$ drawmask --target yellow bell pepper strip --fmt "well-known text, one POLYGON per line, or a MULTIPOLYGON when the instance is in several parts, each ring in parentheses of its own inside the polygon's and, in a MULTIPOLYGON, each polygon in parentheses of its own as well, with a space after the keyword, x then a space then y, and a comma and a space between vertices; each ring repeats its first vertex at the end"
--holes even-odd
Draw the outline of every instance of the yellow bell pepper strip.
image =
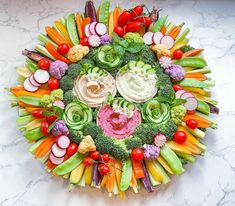
POLYGON ((101 188, 103 188, 106 184, 108 177, 108 175, 104 175, 100 185, 101 188))
POLYGON ((181 87, 186 91, 195 93, 205 96, 207 95, 207 92, 203 89, 195 87, 181 87))
POLYGON ((190 150, 193 155, 198 155, 202 154, 201 150, 198 148, 199 147, 192 144, 187 141, 184 143, 184 144, 187 149, 190 150))
POLYGON ((145 160, 146 167, 148 171, 149 172, 150 172, 153 177, 156 181, 161 182, 163 181, 163 177, 161 175, 158 171, 156 167, 154 165, 152 160, 145 160))
POLYGON ((111 38, 112 34, 114 27, 114 20, 113 15, 114 17, 114 12, 110 12, 109 17, 109 19, 108 26, 109 24, 108 29, 108 33, 111 38))
POLYGON ((92 174, 93 166, 88 166, 90 167, 86 167, 85 170, 84 174, 85 176, 85 184, 87 185, 91 185, 92 183, 92 174))
POLYGON ((70 38, 67 30, 65 26, 66 25, 64 25, 59 21, 58 20, 54 22, 56 27, 61 33, 66 40, 68 42, 69 42, 70 45, 74 45, 73 44, 70 38))
POLYGON ((171 55, 173 55, 174 51, 181 48, 186 45, 188 44, 189 40, 190 39, 185 39, 184 41, 177 43, 174 44, 174 45, 170 50, 171 55))
MULTIPOLYGON (((187 137, 187 141, 194 145, 197 145, 195 146, 199 145, 199 143, 198 139, 195 138, 191 133, 186 130, 188 129, 186 129, 182 126, 181 125, 179 126, 178 127, 177 131, 181 131, 185 132, 187 137)), ((194 118, 190 118, 191 116, 192 115, 188 116, 188 113, 187 116, 186 114, 187 118, 192 119, 194 118)))
POLYGON ((81 164, 75 168, 75 169, 71 171, 70 178, 70 183, 71 185, 75 185, 79 183, 79 182, 82 177, 85 167, 85 166, 83 163, 81 164))
POLYGON ((159 173, 160 173, 163 178, 162 183, 164 184, 168 184, 166 183, 170 182, 170 179, 164 168, 163 168, 157 160, 153 160, 155 161, 152 161, 154 165, 157 169, 159 173))
MULTIPOLYGON (((106 189, 108 193, 112 193, 114 185, 115 178, 116 174, 115 169, 113 166, 110 166, 110 173, 111 174, 107 175, 106 188, 106 189)), ((113 160, 110 160, 110 165, 114 165, 113 160)))
POLYGON ((137 180, 135 176, 135 174, 132 170, 132 175, 130 183, 130 187, 132 187, 135 193, 138 193, 137 184, 137 180))
POLYGON ((28 131, 36 128, 41 126, 41 124, 43 120, 44 119, 35 119, 33 120, 19 130, 22 131, 28 131))
POLYGON ((171 174, 175 174, 173 172, 166 161, 160 156, 157 158, 157 160, 162 166, 165 170, 171 174))
POLYGON ((186 154, 192 154, 190 150, 187 149, 184 145, 176 143, 177 142, 171 141, 169 141, 165 144, 174 151, 176 152, 180 152, 186 154))

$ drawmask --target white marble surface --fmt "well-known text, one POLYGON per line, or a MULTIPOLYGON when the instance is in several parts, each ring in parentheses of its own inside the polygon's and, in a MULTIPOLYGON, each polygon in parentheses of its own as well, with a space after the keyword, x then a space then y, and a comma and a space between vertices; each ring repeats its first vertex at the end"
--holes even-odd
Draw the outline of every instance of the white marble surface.
MULTIPOLYGON (((205 55, 210 66, 213 70, 212 78, 216 79, 217 83, 213 90, 214 98, 218 99, 221 112, 219 118, 219 129, 215 131, 208 131, 204 142, 209 146, 205 158, 201 158, 193 165, 188 165, 185 173, 180 177, 174 178, 170 184, 156 192, 148 195, 135 195, 129 194, 123 202, 116 198, 108 198, 106 194, 94 189, 78 189, 72 193, 67 192, 67 183, 58 178, 54 178, 47 174, 40 162, 34 160, 31 154, 27 151, 28 146, 18 130, 15 121, 17 115, 16 110, 10 110, 7 94, 2 88, 13 86, 16 82, 16 73, 13 67, 23 64, 25 58, 21 56, 21 50, 25 48, 32 48, 35 43, 38 32, 43 30, 44 26, 51 23, 57 18, 69 12, 84 9, 84 0, 0 0, 0 113, 0 206, 7 206, 11 205, 18 206, 33 206, 96 205, 102 206, 109 205, 143 205, 147 206, 155 205, 197 206, 201 205, 210 206, 220 205, 229 206, 235 205, 235 135, 233 131, 235 120, 234 96, 235 86, 234 82, 235 68, 235 1, 230 0, 203 0, 199 1, 183 0, 157 1, 164 10, 162 14, 169 13, 169 18, 178 23, 185 21, 188 26, 192 28, 191 43, 196 46, 205 48, 205 55)), ((116 2, 122 5, 130 6, 134 4, 135 0, 113 1, 113 7, 116 2)), ((142 0, 149 6, 157 2, 154 0, 142 0)))

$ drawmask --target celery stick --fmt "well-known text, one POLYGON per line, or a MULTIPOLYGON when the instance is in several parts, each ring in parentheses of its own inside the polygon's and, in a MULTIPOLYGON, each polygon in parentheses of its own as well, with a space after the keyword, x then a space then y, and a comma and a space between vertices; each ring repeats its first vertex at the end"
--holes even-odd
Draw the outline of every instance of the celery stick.
POLYGON ((32 115, 28 115, 26 116, 22 116, 17 118, 17 124, 20 125, 25 125, 32 121, 34 118, 32 115))
POLYGON ((31 114, 25 110, 27 109, 25 109, 19 108, 19 109, 18 113, 20 117, 25 116, 31 114))
POLYGON ((57 47, 57 44, 56 44, 47 36, 43 34, 39 34, 38 36, 38 40, 44 44, 49 43, 50 43, 55 47, 57 47))
POLYGON ((181 152, 176 152, 176 154, 187 161, 191 163, 194 163, 196 159, 194 156, 187 154, 179 153, 181 152))
POLYGON ((190 31, 189 27, 188 29, 187 27, 177 39, 176 38, 175 44, 184 40, 184 39, 190 31))

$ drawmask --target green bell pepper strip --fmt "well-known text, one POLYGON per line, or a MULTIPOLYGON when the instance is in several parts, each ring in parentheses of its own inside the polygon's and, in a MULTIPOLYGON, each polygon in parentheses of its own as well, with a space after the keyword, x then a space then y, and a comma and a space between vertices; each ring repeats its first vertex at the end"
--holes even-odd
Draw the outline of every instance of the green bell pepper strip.
POLYGON ((34 117, 32 115, 29 115, 25 116, 21 116, 16 119, 18 120, 16 120, 18 125, 25 125, 32 121, 33 119, 34 121, 34 117))
POLYGON ((152 28, 152 32, 157 32, 161 30, 161 29, 165 24, 168 17, 169 16, 164 16, 162 17, 154 24, 152 28))
POLYGON ((183 41, 187 35, 190 31, 189 27, 188 29, 187 27, 177 39, 176 38, 175 44, 183 41))
POLYGON ((132 171, 132 166, 131 159, 129 158, 123 162, 123 166, 122 171, 123 169, 120 185, 120 189, 121 191, 125 191, 129 188, 131 179, 132 171))
POLYGON ((75 169, 75 168, 81 164, 85 156, 85 155, 82 154, 78 152, 76 153, 71 157, 61 164, 54 169, 53 172, 54 173, 58 175, 62 176, 70 172, 75 169))
POLYGON ((197 99, 198 103, 198 105, 196 109, 198 111, 203 113, 207 115, 210 114, 210 108, 208 104, 202 100, 197 99))
POLYGON ((169 148, 169 147, 165 145, 161 148, 160 153, 161 155, 167 162, 175 175, 179 175, 183 173, 184 171, 182 164, 180 160, 177 156, 174 151, 169 148))
POLYGON ((110 0, 106 0, 101 4, 100 9, 99 18, 99 22, 104 23, 107 27, 108 28, 109 13, 110 5, 110 0))
POLYGON ((40 106, 40 98, 33 97, 27 96, 21 96, 20 95, 19 100, 26 104, 32 105, 35 106, 40 106))
POLYGON ((43 137, 44 136, 41 131, 41 128, 39 127, 31 130, 30 130, 24 134, 24 136, 27 140, 31 141, 35 141, 43 137))
POLYGON ((198 68, 202 68, 206 66, 207 66, 207 64, 205 60, 201 58, 195 57, 187 57, 174 61, 174 64, 181 65, 179 66, 186 67, 198 68))

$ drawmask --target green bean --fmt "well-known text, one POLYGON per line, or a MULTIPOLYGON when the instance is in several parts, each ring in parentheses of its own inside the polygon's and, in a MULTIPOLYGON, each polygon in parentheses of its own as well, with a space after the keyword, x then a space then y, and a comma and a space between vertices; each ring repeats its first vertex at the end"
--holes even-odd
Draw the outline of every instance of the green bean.
POLYGON ((44 136, 41 131, 41 128, 39 127, 31 130, 30 130, 24 134, 24 136, 27 140, 31 141, 35 141, 43 137, 44 136))
POLYGON ((121 191, 125 191, 129 188, 132 174, 132 168, 131 159, 129 158, 123 162, 122 175, 120 185, 120 189, 121 191))
POLYGON ((152 32, 157 32, 161 30, 161 29, 165 24, 168 17, 169 16, 164 16, 162 17, 154 24, 152 28, 152 32))
POLYGON ((190 31, 189 27, 188 29, 187 27, 177 39, 176 38, 175 44, 180 42, 184 40, 187 35, 190 31))
POLYGON ((40 106, 40 98, 33 97, 27 96, 23 96, 19 97, 19 100, 26 104, 32 105, 35 106, 40 106))
POLYGON ((207 64, 205 60, 201 58, 195 57, 185 57, 187 58, 183 58, 175 61, 174 63, 181 66, 185 67, 200 68, 207 66, 207 64))

